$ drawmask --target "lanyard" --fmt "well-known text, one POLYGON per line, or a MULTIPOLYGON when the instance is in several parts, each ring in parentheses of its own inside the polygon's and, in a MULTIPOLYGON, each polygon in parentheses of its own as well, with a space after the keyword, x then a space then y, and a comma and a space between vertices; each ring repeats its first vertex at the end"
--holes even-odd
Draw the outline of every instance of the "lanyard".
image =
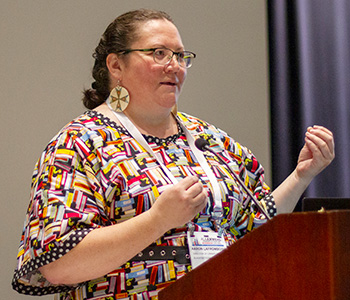
MULTIPOLYGON (((195 145, 195 140, 180 118, 176 117, 181 127, 185 134, 191 150, 202 168, 206 174, 208 178, 212 188, 214 203, 212 216, 219 226, 223 216, 223 212, 220 189, 218 182, 213 172, 210 168, 202 152, 195 145)), ((178 181, 168 168, 163 164, 161 156, 156 154, 136 127, 123 112, 116 112, 112 109, 111 109, 121 123, 128 131, 133 137, 151 156, 155 158, 167 176, 175 185, 178 181)), ((107 105, 111 108, 108 102, 107 100, 107 105)))

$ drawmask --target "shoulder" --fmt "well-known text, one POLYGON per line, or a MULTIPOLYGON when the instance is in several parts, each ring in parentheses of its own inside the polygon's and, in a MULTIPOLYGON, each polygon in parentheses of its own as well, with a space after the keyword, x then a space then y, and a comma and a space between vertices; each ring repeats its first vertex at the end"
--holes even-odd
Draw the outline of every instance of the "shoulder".
POLYGON ((206 121, 194 116, 182 112, 178 112, 177 116, 190 131, 197 131, 198 133, 212 131, 227 135, 224 131, 212 124, 206 121))
POLYGON ((118 126, 108 118, 103 116, 103 115, 94 111, 86 111, 85 113, 79 116, 68 123, 60 130, 58 134, 66 132, 72 133, 70 134, 74 135, 78 135, 84 133, 88 131, 92 131, 103 130, 111 128, 115 128, 118 126))
POLYGON ((217 151, 223 150, 224 149, 234 154, 238 157, 252 157, 253 153, 249 149, 238 142, 226 132, 220 128, 208 122, 201 119, 182 112, 178 112, 177 116, 183 123, 195 138, 199 138, 200 137, 206 139, 210 143, 211 147, 217 151))
POLYGON ((116 134, 121 131, 119 126, 108 118, 101 114, 95 111, 86 111, 85 113, 79 116, 68 123, 62 128, 54 138, 64 135, 68 135, 74 139, 80 138, 87 139, 87 138, 92 139, 96 138, 97 136, 101 136, 105 138, 110 135, 107 133, 112 133, 116 134))
POLYGON ((178 118, 183 124, 191 133, 193 135, 196 137, 201 137, 206 139, 225 140, 228 138, 232 140, 233 141, 234 140, 230 137, 228 135, 225 131, 218 127, 206 121, 194 116, 187 114, 188 113, 179 112, 177 115, 178 118))
POLYGON ((54 155, 57 151, 61 151, 62 149, 66 149, 77 152, 79 156, 83 156, 88 155, 88 153, 95 150, 110 141, 113 141, 120 138, 120 128, 113 121, 94 111, 88 111, 74 119, 65 125, 48 143, 44 150, 44 155, 46 156, 52 154, 54 155))

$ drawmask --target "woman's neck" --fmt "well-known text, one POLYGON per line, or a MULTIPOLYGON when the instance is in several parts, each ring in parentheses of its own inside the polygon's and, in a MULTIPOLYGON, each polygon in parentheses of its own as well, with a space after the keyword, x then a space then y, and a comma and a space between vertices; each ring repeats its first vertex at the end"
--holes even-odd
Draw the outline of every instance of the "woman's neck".
POLYGON ((129 118, 142 134, 150 135, 161 138, 165 138, 178 133, 178 128, 176 120, 171 111, 162 114, 152 113, 151 114, 138 111, 133 111, 128 109, 123 112, 129 118))
MULTIPOLYGON (((165 138, 173 135, 178 133, 178 128, 177 123, 175 118, 171 112, 160 114, 154 113, 152 114, 139 112, 138 110, 135 111, 129 108, 124 111, 124 113, 137 128, 142 134, 150 135, 161 138, 165 138)), ((106 105, 108 104, 104 103, 95 109, 95 110, 101 113, 117 123, 117 124, 121 125, 119 121, 111 109, 106 105)))

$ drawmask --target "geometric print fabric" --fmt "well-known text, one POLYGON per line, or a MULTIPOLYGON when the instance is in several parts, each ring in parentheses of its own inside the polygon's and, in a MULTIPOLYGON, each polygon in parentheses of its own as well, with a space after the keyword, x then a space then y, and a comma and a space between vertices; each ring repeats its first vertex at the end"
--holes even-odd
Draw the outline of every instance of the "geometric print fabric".
MULTIPOLYGON (((121 223, 149 209, 161 193, 172 184, 155 159, 148 154, 126 130, 109 119, 93 111, 88 111, 64 127, 50 142, 35 166, 32 180, 30 204, 28 208, 18 254, 18 264, 13 281, 13 286, 18 292, 37 295, 53 293, 61 293, 60 299, 156 299, 158 291, 191 270, 190 264, 179 264, 174 260, 160 261, 130 261, 106 276, 72 287, 51 285, 39 272, 38 268, 57 259, 75 247, 90 231, 100 227, 121 223)), ((197 118, 178 112, 179 118, 195 138, 201 137, 209 141, 213 150, 220 153, 238 173, 244 183, 269 211, 271 216, 275 215, 276 211, 269 189, 264 181, 264 169, 249 150, 236 142, 221 130, 197 118)), ((225 166, 220 164, 214 155, 205 153, 205 157, 217 180, 220 187, 224 216, 221 226, 227 244, 231 244, 254 228, 266 222, 264 216, 254 211, 250 201, 225 166)), ((211 218, 213 202, 209 181, 189 147, 186 137, 179 126, 179 133, 167 139, 160 139, 153 137, 145 137, 153 151, 160 154, 166 167, 179 180, 190 175, 197 175, 209 192, 209 205, 191 222, 197 231, 218 230, 211 218)), ((154 246, 187 246, 186 234, 188 227, 184 226, 170 231, 152 244, 154 246)))

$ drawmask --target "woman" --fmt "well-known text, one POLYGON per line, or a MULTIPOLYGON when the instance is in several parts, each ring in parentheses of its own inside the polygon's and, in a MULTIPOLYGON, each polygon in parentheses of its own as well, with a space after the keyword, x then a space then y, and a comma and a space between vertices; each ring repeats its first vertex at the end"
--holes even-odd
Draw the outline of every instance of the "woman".
POLYGON ((191 262, 188 257, 188 240, 202 232, 213 233, 228 245, 277 213, 291 212, 302 193, 314 177, 330 163, 335 155, 332 133, 319 125, 308 129, 295 171, 272 194, 264 181, 264 170, 250 151, 236 142, 220 129, 187 114, 175 112, 178 98, 189 67, 195 57, 194 53, 186 51, 178 31, 170 17, 166 13, 149 10, 137 10, 122 15, 108 26, 95 52, 94 78, 93 89, 85 91, 84 105, 91 110, 65 126, 49 144, 38 162, 34 171, 30 204, 18 256, 18 267, 15 273, 13 285, 18 292, 38 295, 61 292, 60 299, 157 299, 158 291, 191 270, 191 262), (211 149, 222 156, 239 175, 263 209, 259 209, 230 173, 229 169, 208 152, 202 153, 192 146, 197 137, 207 139, 211 149))

